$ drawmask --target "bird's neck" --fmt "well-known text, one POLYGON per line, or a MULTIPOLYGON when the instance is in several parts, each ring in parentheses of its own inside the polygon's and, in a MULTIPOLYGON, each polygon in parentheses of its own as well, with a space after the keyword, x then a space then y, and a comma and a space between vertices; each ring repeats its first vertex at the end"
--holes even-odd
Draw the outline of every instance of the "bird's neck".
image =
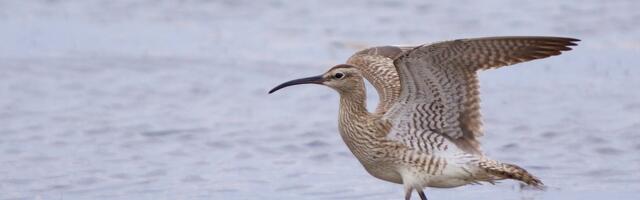
POLYGON ((347 92, 340 92, 339 127, 341 137, 352 153, 363 163, 367 163, 371 162, 371 148, 375 148, 379 144, 381 129, 376 122, 377 116, 367 111, 366 106, 366 97, 364 85, 360 89, 347 92))
POLYGON ((353 150, 354 142, 358 142, 352 138, 359 138, 364 134, 369 134, 364 131, 372 118, 372 114, 367 111, 366 104, 366 94, 364 84, 363 84, 346 91, 339 91, 340 95, 339 122, 340 133, 347 145, 353 150))
POLYGON ((364 86, 355 90, 345 91, 340 91, 340 117, 346 119, 355 120, 355 118, 365 118, 372 114, 367 111, 366 105, 366 94, 364 86))

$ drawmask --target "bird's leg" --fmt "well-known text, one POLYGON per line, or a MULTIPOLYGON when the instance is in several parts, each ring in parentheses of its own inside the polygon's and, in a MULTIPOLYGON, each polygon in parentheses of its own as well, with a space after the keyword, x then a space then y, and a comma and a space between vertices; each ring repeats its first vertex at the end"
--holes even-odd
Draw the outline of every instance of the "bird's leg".
POLYGON ((412 193, 413 187, 409 186, 405 186, 405 200, 409 200, 411 199, 411 195, 412 193))
POLYGON ((428 200, 422 188, 416 188, 416 190, 418 193, 421 199, 422 200, 428 200))

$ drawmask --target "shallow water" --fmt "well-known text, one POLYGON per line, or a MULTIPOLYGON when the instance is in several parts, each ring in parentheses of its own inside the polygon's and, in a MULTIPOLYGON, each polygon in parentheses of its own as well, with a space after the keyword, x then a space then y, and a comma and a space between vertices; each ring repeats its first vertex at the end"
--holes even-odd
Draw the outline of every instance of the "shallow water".
MULTIPOLYGON (((640 188, 640 91, 640 71, 637 59, 640 54, 640 4, 635 1, 602 2, 598 1, 529 2, 477 1, 426 3, 419 1, 299 1, 189 1, 179 2, 136 1, 120 2, 91 0, 87 1, 0 1, 0 140, 0 199, 368 199, 402 199, 402 187, 375 179, 366 173, 344 145, 337 132, 337 93, 318 86, 297 86, 267 96, 267 90, 283 81, 321 73, 334 64, 341 63, 358 48, 384 44, 415 44, 455 38, 497 35, 552 35, 576 37, 583 40, 576 49, 561 56, 480 73, 485 135, 482 139, 484 151, 493 158, 520 165, 541 178, 548 187, 546 191, 522 190, 517 182, 503 181, 496 185, 478 185, 447 189, 427 189, 429 199, 637 199, 640 188)), ((375 94, 370 92, 370 108, 375 106, 375 94)))

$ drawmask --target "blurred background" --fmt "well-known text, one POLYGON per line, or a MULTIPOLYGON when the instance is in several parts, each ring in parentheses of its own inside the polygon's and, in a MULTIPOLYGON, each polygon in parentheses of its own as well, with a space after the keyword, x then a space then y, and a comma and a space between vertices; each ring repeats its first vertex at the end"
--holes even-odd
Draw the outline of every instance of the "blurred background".
MULTIPOLYGON (((487 154, 496 159, 519 164, 541 178, 548 187, 546 191, 522 190, 517 182, 503 181, 496 185, 477 185, 448 189, 426 189, 429 199, 637 199, 640 187, 640 48, 640 1, 629 0, 611 1, 590 0, 544 1, 395 1, 391 0, 353 1, 322 0, 312 1, 184 0, 180 1, 152 0, 115 1, 105 0, 69 0, 17 1, 1 0, 0 5, 0 200, 29 199, 121 199, 125 200, 230 199, 399 199, 403 197, 402 186, 378 180, 368 175, 344 145, 337 131, 338 95, 332 90, 317 86, 297 86, 268 96, 266 91, 284 81, 322 73, 331 66, 344 62, 353 52, 368 46, 396 44, 418 44, 461 38, 507 35, 543 35, 572 37, 583 39, 575 49, 560 56, 480 73, 485 135, 481 140, 487 154)), ((376 105, 375 93, 370 91, 369 108, 376 105)))

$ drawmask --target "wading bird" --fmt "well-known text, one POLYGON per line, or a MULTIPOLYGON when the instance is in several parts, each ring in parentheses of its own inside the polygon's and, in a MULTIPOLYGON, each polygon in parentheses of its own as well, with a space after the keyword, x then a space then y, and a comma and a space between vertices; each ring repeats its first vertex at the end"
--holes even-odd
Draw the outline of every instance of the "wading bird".
POLYGON ((269 94, 285 87, 300 84, 320 84, 335 89, 340 95, 339 120, 339 132, 349 149, 372 176, 387 181, 404 185, 406 200, 411 198, 412 191, 416 190, 422 200, 427 200, 423 187, 449 188, 474 183, 508 179, 518 180, 530 186, 539 187, 543 185, 540 180, 519 166, 490 159, 480 149, 478 138, 483 135, 479 103, 479 86, 476 71, 500 67, 561 54, 561 51, 571 50, 578 40, 573 38, 520 36, 516 37, 494 37, 454 40, 412 47, 381 46, 358 51, 344 64, 336 65, 322 75, 289 81, 274 87, 269 94), (374 112, 369 112, 366 108, 364 77, 376 88, 379 95, 379 104, 374 112))

